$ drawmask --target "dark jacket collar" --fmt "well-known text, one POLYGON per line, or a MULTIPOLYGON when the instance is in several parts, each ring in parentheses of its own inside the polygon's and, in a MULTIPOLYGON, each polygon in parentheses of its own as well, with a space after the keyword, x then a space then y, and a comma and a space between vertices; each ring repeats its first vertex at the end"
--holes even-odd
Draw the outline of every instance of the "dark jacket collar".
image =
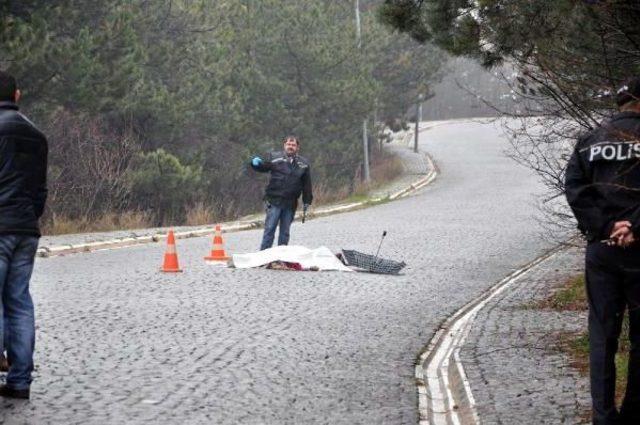
POLYGON ((6 109, 15 110, 19 110, 19 109, 18 105, 14 102, 10 101, 0 101, 0 109, 6 109))
POLYGON ((282 157, 288 160, 291 159, 296 160, 298 159, 298 155, 297 153, 291 156, 289 156, 284 149, 281 153, 282 157))

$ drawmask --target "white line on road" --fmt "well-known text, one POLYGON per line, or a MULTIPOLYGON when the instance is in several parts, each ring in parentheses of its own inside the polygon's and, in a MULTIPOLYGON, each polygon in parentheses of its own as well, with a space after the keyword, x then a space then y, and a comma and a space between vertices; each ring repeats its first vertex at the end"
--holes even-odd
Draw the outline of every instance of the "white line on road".
POLYGON ((441 425, 476 424, 480 423, 476 408, 476 404, 460 356, 460 352, 471 329, 476 315, 485 305, 537 265, 561 251, 566 246, 562 245, 551 250, 510 274, 480 296, 464 306, 450 317, 435 334, 424 351, 420 354, 415 371, 418 394, 420 425, 441 425))

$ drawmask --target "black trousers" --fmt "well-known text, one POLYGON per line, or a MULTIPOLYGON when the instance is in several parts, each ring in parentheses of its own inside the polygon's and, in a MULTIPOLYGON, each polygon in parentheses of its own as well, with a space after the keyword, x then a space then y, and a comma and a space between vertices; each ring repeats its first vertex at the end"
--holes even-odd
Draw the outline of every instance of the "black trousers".
POLYGON ((640 245, 628 248, 611 247, 599 242, 592 242, 587 246, 586 259, 586 284, 589 306, 590 381, 593 406, 593 424, 640 424, 640 245), (630 356, 628 368, 628 384, 621 409, 619 414, 614 403, 615 391, 616 369, 614 360, 618 347, 618 343, 625 308, 628 308, 630 321, 630 356))

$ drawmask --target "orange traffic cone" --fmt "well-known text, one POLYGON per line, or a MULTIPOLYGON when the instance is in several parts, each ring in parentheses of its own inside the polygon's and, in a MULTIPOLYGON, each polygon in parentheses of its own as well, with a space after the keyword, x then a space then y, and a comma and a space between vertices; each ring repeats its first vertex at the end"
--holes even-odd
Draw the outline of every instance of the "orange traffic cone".
POLYGON ((220 225, 216 225, 215 230, 215 234, 213 240, 213 247, 209 256, 205 257, 204 256, 205 260, 212 261, 225 261, 231 259, 225 252, 223 244, 223 240, 220 225))
POLYGON ((167 241, 167 248, 164 257, 164 261, 163 265, 161 269, 162 272, 181 272, 183 271, 179 266, 174 233, 171 229, 168 234, 167 241))

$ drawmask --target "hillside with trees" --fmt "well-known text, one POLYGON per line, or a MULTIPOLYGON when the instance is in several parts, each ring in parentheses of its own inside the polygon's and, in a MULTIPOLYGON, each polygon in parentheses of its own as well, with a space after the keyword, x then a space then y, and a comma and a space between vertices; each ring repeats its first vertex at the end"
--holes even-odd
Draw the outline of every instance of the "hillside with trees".
MULTIPOLYGON (((246 164, 250 155, 278 148, 283 137, 291 132, 301 138, 304 155, 312 159, 316 186, 325 192, 350 191, 362 180, 362 121, 368 119, 370 133, 375 135, 381 124, 401 119, 420 93, 426 93, 437 78, 445 55, 431 44, 421 44, 404 35, 395 34, 377 20, 377 2, 365 2, 361 7, 361 39, 357 36, 354 1, 321 2, 310 0, 244 0, 194 1, 149 0, 88 2, 79 0, 29 1, 4 1, 0 6, 0 67, 15 75, 24 93, 22 107, 50 139, 50 197, 46 222, 82 221, 88 223, 110 217, 142 216, 149 225, 164 225, 229 218, 258 209, 264 181, 249 173, 246 164)), ((372 155, 376 155, 375 143, 371 143, 372 155)))

